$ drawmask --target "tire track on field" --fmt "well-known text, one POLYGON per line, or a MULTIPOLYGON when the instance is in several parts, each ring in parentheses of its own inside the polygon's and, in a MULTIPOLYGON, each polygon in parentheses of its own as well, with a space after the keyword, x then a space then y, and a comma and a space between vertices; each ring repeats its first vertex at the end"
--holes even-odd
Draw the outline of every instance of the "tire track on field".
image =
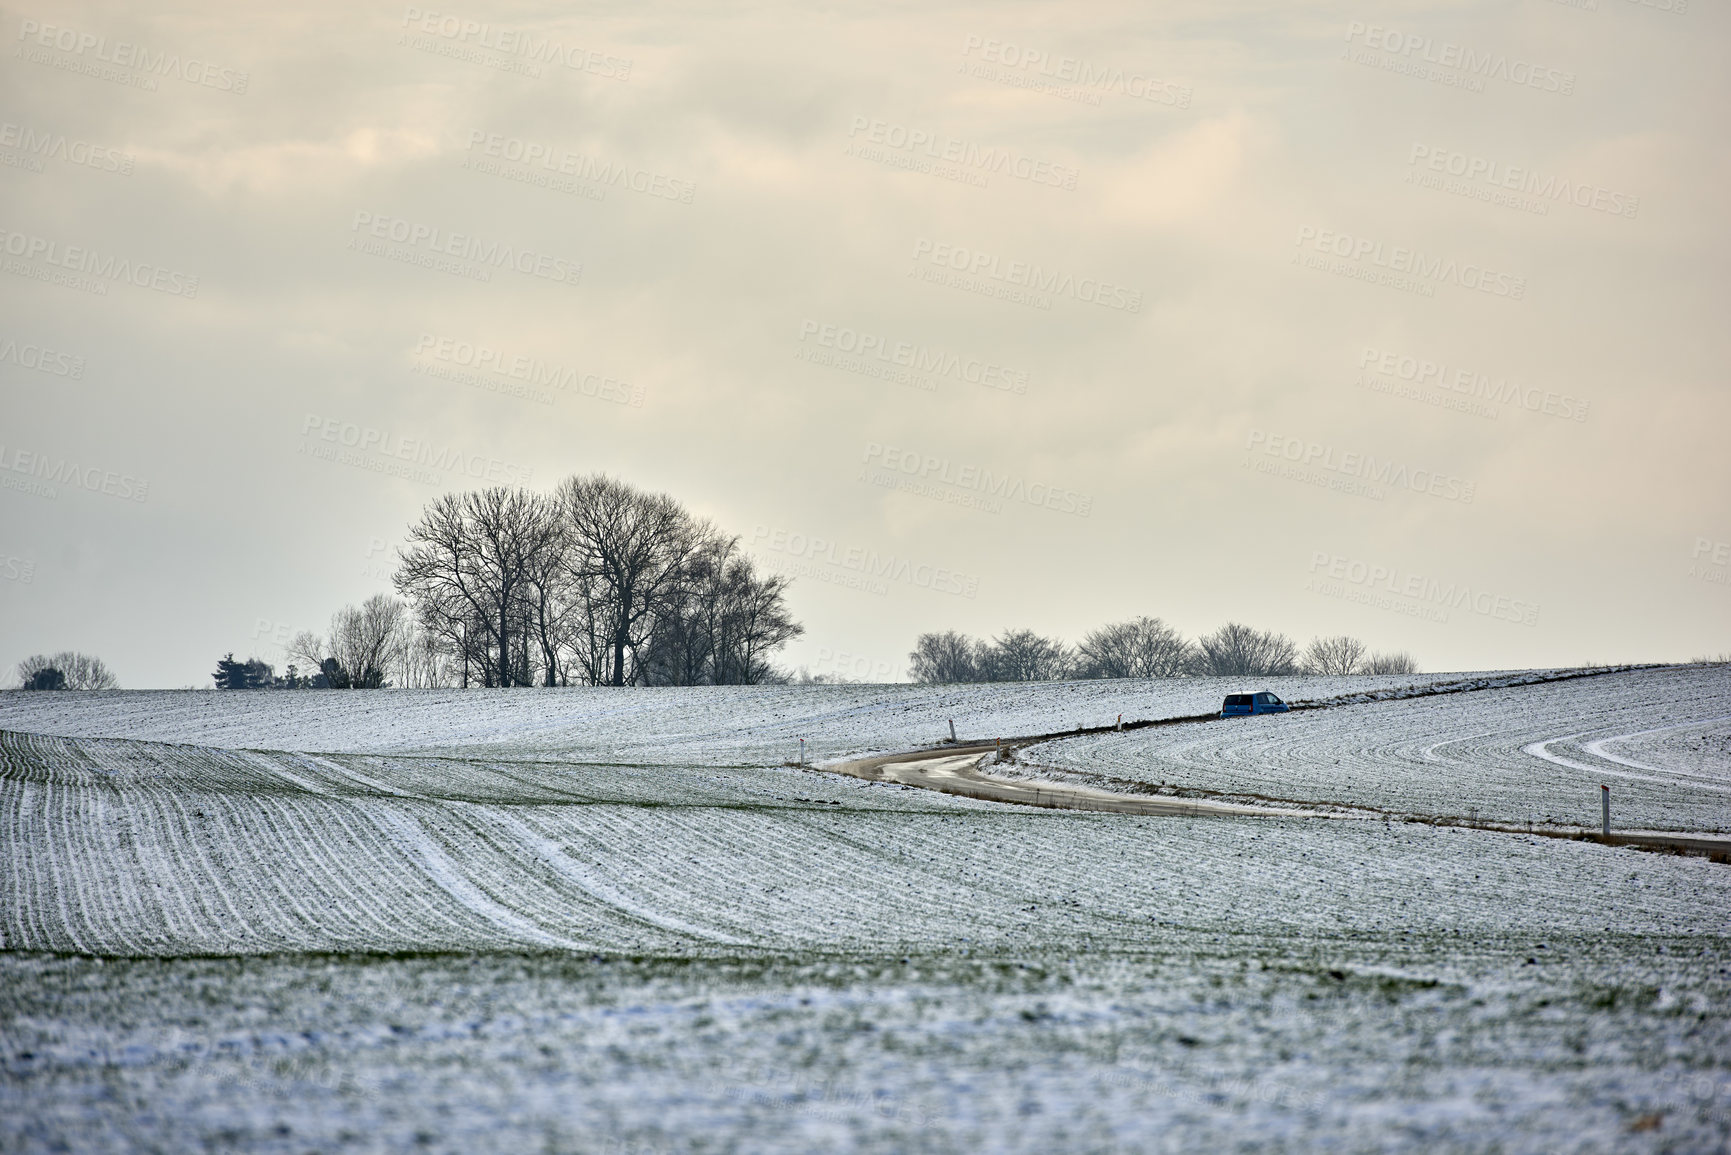
MULTIPOLYGON (((728 908, 727 897, 718 903, 693 901, 694 887, 707 880, 703 862, 690 854, 704 846, 707 835, 744 829, 738 813, 723 809, 702 811, 702 822, 693 822, 685 808, 637 807, 627 804, 601 804, 574 809, 534 808, 522 820, 539 836, 554 844, 556 835, 567 839, 566 855, 587 860, 586 874, 608 889, 628 910, 657 913, 690 929, 673 932, 702 941, 726 941, 733 945, 751 945, 755 940, 749 935, 750 918, 735 929, 746 933, 737 934, 713 925, 705 926, 680 913, 680 907, 699 907, 711 915, 728 908), (697 874, 675 865, 678 855, 700 868, 697 874), (630 872, 608 869, 614 863, 630 863, 630 872), (645 854, 650 848, 668 848, 675 853, 645 854)), ((662 931, 674 930, 638 916, 632 919, 662 931)), ((745 851, 735 843, 730 847, 736 858, 745 851)))
POLYGON ((425 831, 414 817, 384 805, 369 807, 371 818, 402 851, 417 862, 426 877, 463 906, 513 937, 541 946, 573 950, 584 949, 583 944, 556 936, 491 899, 465 875, 461 869, 425 831))
POLYGON ((1580 745, 1578 740, 1594 732, 1590 730, 1536 741, 1523 746, 1521 752, 1543 761, 1591 775, 1607 776, 1665 786, 1685 785, 1692 789, 1731 795, 1731 786, 1725 785, 1722 780, 1647 766, 1604 753, 1593 748, 1603 742, 1682 727, 1675 726, 1610 737, 1587 743, 1582 748, 1597 757, 1638 770, 1656 771, 1656 773, 1637 773, 1605 766, 1597 766, 1571 759, 1551 751, 1548 747, 1557 743, 1572 743, 1580 745))
POLYGON ((556 873, 587 895, 634 920, 696 940, 735 946, 751 945, 751 941, 702 927, 638 902, 623 891, 609 884, 592 870, 586 869, 573 858, 568 850, 537 832, 521 819, 490 807, 475 807, 490 821, 510 832, 512 838, 530 849, 556 873))
POLYGON ((1731 720, 1731 714, 1718 716, 1610 736, 1589 742, 1582 748, 1586 753, 1620 765, 1686 780, 1690 786, 1700 782, 1710 783, 1719 788, 1726 785, 1726 778, 1654 766, 1615 754, 1603 749, 1607 743, 1617 743, 1650 735, 1700 727, 1731 720))
POLYGON ((374 798, 357 799, 346 798, 332 801, 328 816, 344 835, 344 844, 333 853, 333 861, 343 862, 358 889, 366 895, 362 904, 372 936, 359 935, 359 941, 390 942, 409 949, 430 949, 457 944, 473 948, 487 943, 481 928, 497 925, 463 904, 458 898, 435 884, 425 871, 416 871, 414 856, 405 854, 373 815, 396 812, 394 803, 374 798), (423 918, 407 933, 401 929, 407 915, 418 909, 423 918), (352 848, 364 848, 365 863, 347 861, 354 856, 352 848), (467 922, 458 915, 467 915, 474 922, 467 922), (434 897, 443 898, 444 907, 434 897))

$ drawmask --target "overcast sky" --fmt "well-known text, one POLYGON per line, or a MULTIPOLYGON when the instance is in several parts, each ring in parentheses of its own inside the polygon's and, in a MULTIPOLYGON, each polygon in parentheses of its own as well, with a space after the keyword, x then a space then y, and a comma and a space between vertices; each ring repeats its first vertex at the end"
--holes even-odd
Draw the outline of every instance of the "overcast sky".
POLYGON ((0 13, 0 272, 0 663, 67 647, 102 655, 128 687, 205 685, 224 651, 281 662, 281 641, 388 585, 405 527, 437 493, 500 482, 549 489, 568 474, 603 470, 679 499, 741 537, 763 565, 796 574, 790 602, 808 632, 785 656, 813 672, 898 681, 918 632, 1028 627, 1072 640, 1104 621, 1152 613, 1194 636, 1233 618, 1295 637, 1348 632, 1437 670, 1692 657, 1731 650, 1727 210, 1731 30, 1722 6, 1690 0, 1321 5, 1144 4, 631 6, 453 3, 456 7, 40 3, 0 13))

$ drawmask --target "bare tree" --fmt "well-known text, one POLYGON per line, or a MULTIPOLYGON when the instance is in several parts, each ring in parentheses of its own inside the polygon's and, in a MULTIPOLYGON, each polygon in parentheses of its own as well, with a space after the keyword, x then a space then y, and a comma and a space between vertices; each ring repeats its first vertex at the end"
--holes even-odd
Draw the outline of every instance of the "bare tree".
POLYGON ((32 655, 19 663, 17 671, 21 686, 27 689, 105 690, 119 688, 118 680, 101 659, 81 652, 63 651, 50 655, 32 655))
POLYGON ((555 544, 558 528, 547 503, 526 491, 498 487, 441 497, 426 508, 420 521, 409 529, 409 546, 399 552, 400 564, 394 582, 398 590, 415 603, 424 625, 443 636, 454 636, 466 670, 471 660, 479 659, 484 685, 518 685, 527 680, 525 639, 518 635, 523 621, 531 561, 555 544))
POLYGON ((1060 640, 1043 637, 1028 629, 1006 631, 987 647, 980 664, 986 680, 997 682, 1017 682, 1055 680, 1070 677, 1075 669, 1075 654, 1060 640))
POLYGON ((285 647, 286 660, 291 664, 291 668, 303 668, 315 671, 320 670, 328 654, 323 638, 311 631, 303 630, 296 634, 285 647))
POLYGON ((574 580, 569 563, 571 550, 571 528, 555 501, 536 495, 537 517, 545 520, 545 537, 527 557, 525 567, 524 602, 527 609, 528 625, 524 640, 532 633, 543 673, 542 686, 567 685, 570 677, 563 658, 572 645, 572 633, 580 628, 577 618, 583 612, 584 602, 574 580))
POLYGON ((980 681, 979 644, 967 636, 955 631, 940 633, 925 633, 918 636, 914 649, 909 653, 910 667, 909 675, 914 682, 929 684, 964 683, 980 681))
POLYGON ((71 652, 65 655, 68 667, 67 674, 69 688, 77 690, 103 690, 119 688, 118 679, 106 666, 100 658, 78 652, 71 652))
POLYGON ((17 670, 21 689, 32 691, 55 691, 68 689, 67 677, 54 658, 48 655, 32 655, 19 663, 17 670))
MULTIPOLYGON (((399 566, 392 582, 400 593, 414 603, 423 628, 444 638, 460 654, 462 683, 466 688, 474 651, 468 638, 489 611, 491 589, 484 583, 477 558, 478 548, 471 531, 465 495, 449 494, 440 496, 424 510, 420 522, 409 527, 409 545, 399 551, 399 566)), ((483 657, 483 684, 493 684, 483 657)))
POLYGON ((395 676, 397 686, 415 689, 454 686, 458 679, 458 653, 456 647, 445 637, 426 628, 416 616, 405 613, 399 629, 399 638, 395 648, 396 655, 395 676))
POLYGON ((611 628, 610 683, 618 687, 627 683, 627 654, 634 658, 653 632, 656 614, 684 577, 688 559, 701 546, 703 535, 683 508, 666 494, 648 494, 603 474, 569 479, 559 487, 558 498, 571 535, 570 566, 575 576, 597 580, 606 604, 606 619, 611 628))
POLYGON ((1078 647, 1079 676, 1099 678, 1162 678, 1182 676, 1192 671, 1196 656, 1196 648, 1158 618, 1143 616, 1132 620, 1103 626, 1086 635, 1078 647))
POLYGON ((784 600, 790 579, 775 575, 760 577, 751 559, 740 551, 738 537, 721 534, 706 523, 694 525, 700 541, 687 557, 681 580, 671 584, 656 611, 654 628, 641 660, 642 679, 653 684, 758 684, 778 677, 767 656, 804 631, 792 618, 784 600))
POLYGON ((569 575, 569 592, 573 609, 566 636, 569 651, 565 669, 586 685, 604 685, 608 680, 612 654, 612 642, 619 629, 613 619, 614 607, 607 595, 606 583, 597 574, 581 572, 573 568, 569 575))
POLYGON ((1329 637, 1319 637, 1312 640, 1305 649, 1301 664, 1303 672, 1319 675, 1351 675, 1363 672, 1367 649, 1358 639, 1345 635, 1329 637))
POLYGON ((785 594, 791 580, 782 574, 757 577, 752 560, 740 556, 729 564, 726 583, 728 610, 725 616, 732 626, 725 645, 716 652, 722 660, 718 668, 718 682, 757 684, 771 679, 773 672, 767 656, 804 632, 803 627, 794 621, 785 603, 785 594))
POLYGON ((328 639, 310 631, 299 631, 284 648, 292 670, 302 666, 324 676, 323 684, 310 678, 309 685, 331 688, 379 688, 389 684, 388 677, 393 671, 403 672, 405 650, 416 626, 404 603, 388 594, 375 594, 358 607, 349 605, 333 614, 328 639))
POLYGON ((1285 634, 1260 631, 1239 623, 1227 623, 1215 632, 1198 639, 1199 654, 1197 668, 1200 673, 1218 676, 1253 676, 1284 675, 1296 672, 1296 646, 1285 634))
POLYGON ((688 556, 679 579, 667 586, 656 615, 656 625, 643 658, 643 678, 652 684, 693 685, 728 681, 725 669, 737 626, 731 606, 730 566, 738 557, 738 538, 720 534, 704 523, 694 527, 699 540, 688 556))
POLYGON ((1364 673, 1381 675, 1394 674, 1415 674, 1419 672, 1418 664, 1409 652, 1373 653, 1364 664, 1364 673))
POLYGON ((424 590, 419 596, 412 596, 416 632, 436 639, 436 644, 444 653, 457 685, 466 689, 472 677, 478 677, 486 686, 493 683, 487 672, 492 668, 492 652, 489 646, 490 635, 475 608, 453 590, 433 588, 424 590))
POLYGON ((333 615, 329 643, 332 657, 346 676, 345 680, 350 688, 379 688, 386 684, 387 671, 397 662, 406 615, 403 601, 385 594, 374 594, 359 607, 347 606, 333 615))

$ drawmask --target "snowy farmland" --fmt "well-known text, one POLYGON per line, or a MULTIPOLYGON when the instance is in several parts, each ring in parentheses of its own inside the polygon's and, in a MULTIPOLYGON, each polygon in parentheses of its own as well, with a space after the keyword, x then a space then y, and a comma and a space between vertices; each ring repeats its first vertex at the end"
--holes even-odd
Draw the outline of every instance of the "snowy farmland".
POLYGON ((0 704, 0 1149, 498 1150, 647 1151, 1305 1150, 1704 1151, 1731 1141, 1731 868, 1698 858, 1404 819, 1454 816, 1593 823, 1603 780, 1632 825, 1693 832, 1731 829, 1731 669, 1647 669, 1557 680, 1397 698, 1428 678, 1269 680, 1287 700, 1368 699, 1277 716, 1079 736, 1029 747, 1018 770, 1387 811, 1387 818, 1197 818, 1078 813, 983 802, 789 766, 801 736, 819 760, 935 744, 951 717, 966 740, 1203 713, 1234 687, 1211 681, 647 691, 8 694, 0 704))
MULTIPOLYGON (((1238 683, 1229 679, 1193 679, 945 686, 855 685, 538 690, 532 694, 494 690, 432 690, 366 694, 239 695, 192 691, 84 695, 66 703, 43 703, 25 694, 0 695, 0 729, 78 737, 110 737, 226 747, 382 753, 456 753, 669 765, 763 764, 796 758, 799 737, 807 737, 813 759, 932 744, 945 736, 952 717, 965 741, 1109 724, 1121 714, 1128 720, 1182 716, 1215 710, 1238 683)), ((1355 693, 1391 693, 1436 680, 1420 675, 1338 678, 1287 677, 1267 679, 1267 686, 1291 702, 1355 693)))
POLYGON ((1342 708, 1232 720, 1233 724, 1086 737, 1038 747, 1030 757, 1053 766, 1148 784, 1166 783, 1246 796, 1271 796, 1381 808, 1398 813, 1508 823, 1599 824, 1599 784, 1611 786, 1615 819, 1623 828, 1731 832, 1731 675, 1722 667, 1684 667, 1362 704, 1342 708))

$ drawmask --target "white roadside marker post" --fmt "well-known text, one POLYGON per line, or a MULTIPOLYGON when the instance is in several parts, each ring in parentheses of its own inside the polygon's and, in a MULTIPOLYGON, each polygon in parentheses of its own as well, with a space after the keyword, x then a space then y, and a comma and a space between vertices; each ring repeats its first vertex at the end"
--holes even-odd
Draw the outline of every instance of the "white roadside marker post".
POLYGON ((1117 717, 1116 728, 1118 731, 1122 731, 1123 727, 1121 712, 1117 717))
POLYGON ((951 743, 956 743, 957 739, 953 718, 948 719, 949 733, 949 739, 951 743))
POLYGON ((805 747, 806 741, 803 737, 799 739, 799 766, 804 767, 806 763, 805 752, 805 747))
POLYGON ((1608 785, 1601 785, 1602 817, 1602 836, 1608 839, 1610 835, 1610 790, 1608 785))

